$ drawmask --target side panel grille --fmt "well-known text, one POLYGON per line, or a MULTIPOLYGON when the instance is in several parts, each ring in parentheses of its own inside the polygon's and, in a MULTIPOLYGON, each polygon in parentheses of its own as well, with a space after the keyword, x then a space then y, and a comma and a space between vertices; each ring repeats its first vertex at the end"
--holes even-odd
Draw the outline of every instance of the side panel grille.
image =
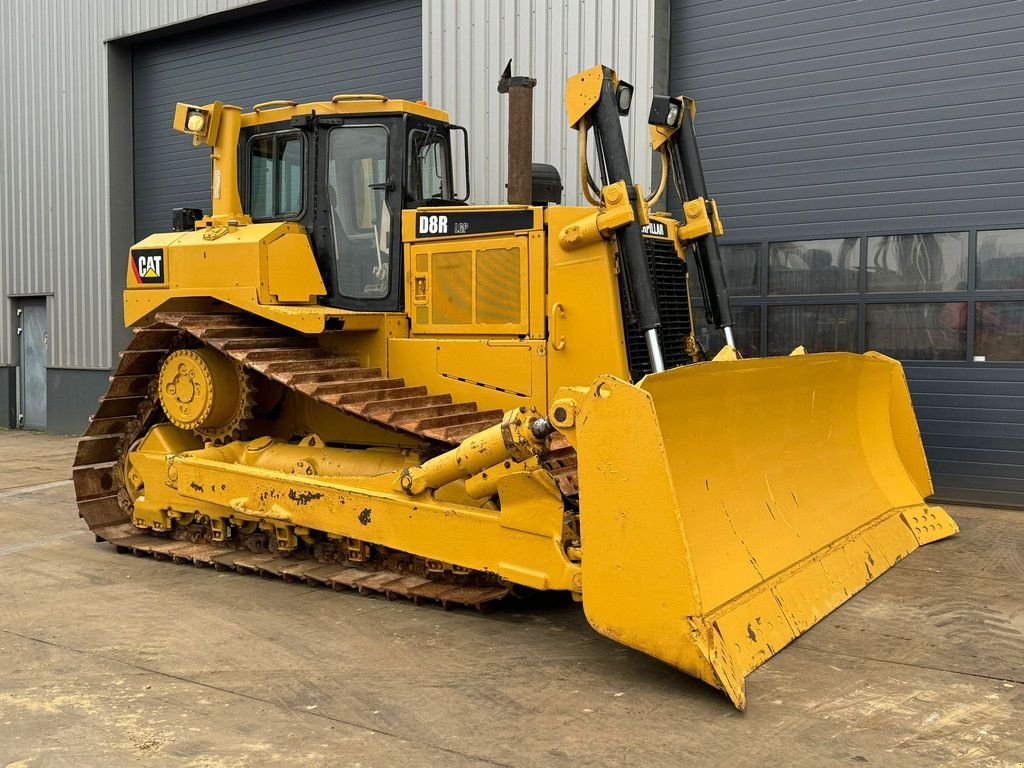
MULTIPOLYGON (((678 367, 690 361, 686 351, 686 337, 690 334, 691 326, 687 297, 686 264, 678 257, 673 242, 651 238, 644 238, 648 265, 653 282, 662 324, 659 334, 664 362, 667 369, 678 367)), ((625 337, 629 366, 633 380, 637 381, 652 370, 643 333, 637 324, 627 319, 625 323, 625 337)))

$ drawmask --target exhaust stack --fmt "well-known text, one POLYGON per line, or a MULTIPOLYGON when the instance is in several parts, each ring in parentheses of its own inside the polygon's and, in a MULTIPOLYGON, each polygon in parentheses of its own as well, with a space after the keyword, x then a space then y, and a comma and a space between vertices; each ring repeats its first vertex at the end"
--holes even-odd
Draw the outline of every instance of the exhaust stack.
POLYGON ((531 205, 532 199, 532 91, 536 84, 536 79, 522 76, 512 77, 512 60, 510 59, 498 83, 498 92, 509 96, 508 141, 508 166, 507 203, 518 205, 531 205))

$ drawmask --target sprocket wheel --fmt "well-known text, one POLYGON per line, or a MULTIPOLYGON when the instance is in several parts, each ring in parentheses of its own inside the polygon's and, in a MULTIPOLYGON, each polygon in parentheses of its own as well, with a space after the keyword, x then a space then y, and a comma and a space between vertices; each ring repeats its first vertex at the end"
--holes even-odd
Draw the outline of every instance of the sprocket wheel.
POLYGON ((158 393, 161 405, 170 422, 183 429, 190 430, 207 440, 220 444, 239 437, 246 421, 252 417, 254 398, 248 375, 238 364, 214 350, 203 348, 176 350, 168 355, 162 363, 158 379, 158 393))

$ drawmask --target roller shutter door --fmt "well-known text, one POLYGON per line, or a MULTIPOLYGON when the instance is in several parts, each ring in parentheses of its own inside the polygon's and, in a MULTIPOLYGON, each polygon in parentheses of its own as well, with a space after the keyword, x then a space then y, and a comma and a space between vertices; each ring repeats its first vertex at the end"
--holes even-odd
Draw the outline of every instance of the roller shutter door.
POLYGON ((743 288, 736 313, 749 346, 760 355, 810 340, 852 351, 881 347, 904 361, 939 499, 1024 507, 1024 141, 1024 25, 1024 4, 996 0, 861 0, 856 3, 822 3, 817 0, 671 0, 671 90, 698 100, 697 126, 710 189, 718 200, 727 231, 726 242, 736 244, 736 273, 743 288))
POLYGON ((169 229, 172 208, 187 206, 210 211, 209 155, 172 128, 174 105, 179 101, 201 104, 219 100, 249 109, 256 103, 283 98, 303 102, 328 99, 339 93, 380 93, 395 98, 417 99, 421 97, 421 9, 419 0, 353 0, 344 2, 322 2, 282 7, 230 22, 195 29, 137 45, 133 50, 134 208, 136 238, 169 229))

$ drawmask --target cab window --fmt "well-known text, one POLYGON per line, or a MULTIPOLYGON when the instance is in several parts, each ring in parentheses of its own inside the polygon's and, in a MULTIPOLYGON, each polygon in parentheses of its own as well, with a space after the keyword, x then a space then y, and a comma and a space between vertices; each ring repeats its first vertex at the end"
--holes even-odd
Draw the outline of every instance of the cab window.
POLYGON ((441 200, 452 200, 452 190, 448 144, 445 138, 434 129, 430 128, 426 130, 417 129, 410 132, 409 143, 409 156, 411 160, 409 190, 413 199, 418 201, 441 200))
POLYGON ((330 223, 337 266, 339 292, 345 297, 361 299, 382 298, 388 295, 391 264, 391 227, 392 213, 387 203, 388 145, 388 132, 382 125, 340 126, 330 131, 328 145, 327 192, 331 210, 330 223))
POLYGON ((303 206, 303 136, 297 132, 276 132, 278 133, 255 135, 248 144, 249 191, 248 212, 253 219, 283 219, 299 217, 303 206))

